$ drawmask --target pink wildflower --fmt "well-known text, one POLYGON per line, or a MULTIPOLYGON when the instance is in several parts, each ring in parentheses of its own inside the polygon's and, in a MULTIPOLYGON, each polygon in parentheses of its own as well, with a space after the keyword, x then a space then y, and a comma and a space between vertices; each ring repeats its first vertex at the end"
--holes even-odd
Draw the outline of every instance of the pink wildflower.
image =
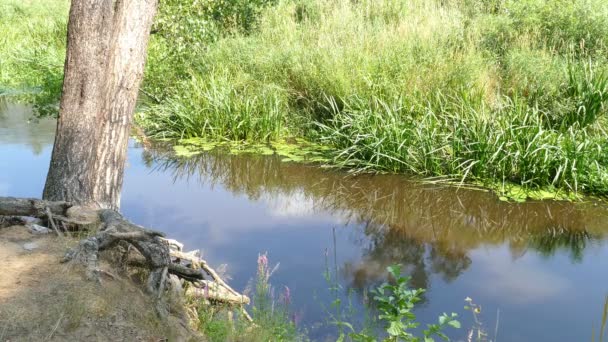
POLYGON ((288 306, 291 302, 291 295, 290 288, 287 286, 285 286, 284 294, 284 298, 285 304, 286 305, 288 306))
POLYGON ((266 269, 268 264, 267 252, 263 254, 259 254, 258 259, 258 267, 261 269, 266 269))

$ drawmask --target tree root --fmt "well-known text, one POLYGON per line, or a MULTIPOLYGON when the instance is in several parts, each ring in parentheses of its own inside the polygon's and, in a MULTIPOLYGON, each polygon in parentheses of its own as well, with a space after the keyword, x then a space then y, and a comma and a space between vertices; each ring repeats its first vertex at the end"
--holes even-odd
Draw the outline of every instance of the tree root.
POLYGON ((162 300, 166 291, 170 291, 201 300, 211 304, 217 303, 239 308, 246 319, 252 321, 243 306, 250 303, 249 298, 232 289, 205 260, 201 259, 199 251, 183 252, 183 245, 176 240, 167 239, 163 233, 136 225, 126 220, 116 211, 107 209, 95 210, 74 206, 69 203, 7 197, 0 197, 0 227, 9 225, 22 224, 27 221, 24 217, 40 218, 60 236, 69 231, 95 231, 95 234, 80 241, 78 245, 65 254, 62 262, 76 262, 85 266, 88 279, 100 281, 100 276, 109 274, 99 268, 99 253, 120 246, 127 246, 123 260, 130 266, 146 268, 149 272, 145 290, 158 300, 157 311, 162 316, 168 315, 168 307, 162 300))

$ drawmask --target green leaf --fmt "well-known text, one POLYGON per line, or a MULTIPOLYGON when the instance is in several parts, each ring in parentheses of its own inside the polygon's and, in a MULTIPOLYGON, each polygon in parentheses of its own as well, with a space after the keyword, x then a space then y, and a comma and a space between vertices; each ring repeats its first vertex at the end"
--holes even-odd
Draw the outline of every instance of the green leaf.
POLYGON ((340 321, 336 321, 334 324, 337 326, 343 326, 348 328, 349 330, 354 332, 355 330, 351 323, 340 321))
POLYGON ((451 320, 453 321, 448 322, 448 325, 452 326, 452 327, 457 329, 461 328, 461 326, 460 322, 456 320, 451 320))
POLYGON ((387 269, 387 270, 389 273, 390 274, 397 279, 400 278, 401 272, 401 265, 397 264, 393 264, 395 265, 388 266, 387 269))
POLYGON ((402 332, 404 329, 404 325, 402 322, 398 321, 393 321, 391 322, 390 322, 389 326, 386 331, 392 336, 399 336, 402 332))

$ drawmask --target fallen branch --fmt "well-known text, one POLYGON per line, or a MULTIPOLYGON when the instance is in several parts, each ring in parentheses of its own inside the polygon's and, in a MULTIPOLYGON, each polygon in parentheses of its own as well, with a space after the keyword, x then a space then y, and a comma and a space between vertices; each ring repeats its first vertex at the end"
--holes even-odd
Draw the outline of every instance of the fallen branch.
POLYGON ((54 220, 53 221, 53 216, 49 208, 47 207, 45 211, 47 216, 47 218, 54 231, 55 231, 58 236, 63 237, 63 235, 57 227, 54 220))

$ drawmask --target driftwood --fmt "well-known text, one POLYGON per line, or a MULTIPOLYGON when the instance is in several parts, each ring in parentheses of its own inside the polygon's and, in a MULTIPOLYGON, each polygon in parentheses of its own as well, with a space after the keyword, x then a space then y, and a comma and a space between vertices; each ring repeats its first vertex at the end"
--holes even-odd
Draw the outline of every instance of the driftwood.
MULTIPOLYGON (((80 263, 86 267, 86 274, 89 279, 100 281, 100 276, 108 273, 99 268, 99 252, 119 246, 127 246, 124 258, 128 265, 149 269, 149 274, 146 286, 148 292, 160 300, 166 291, 172 291, 203 300, 208 303, 220 303, 240 308, 245 318, 251 322, 250 317, 242 307, 250 302, 248 297, 237 292, 224 282, 214 269, 209 266, 200 256, 200 251, 183 252, 183 244, 165 237, 164 233, 136 225, 126 220, 116 211, 107 209, 95 210, 71 205, 71 203, 7 197, 0 197, 0 227, 18 224, 24 224, 29 221, 24 217, 41 219, 47 227, 51 228, 59 235, 63 236, 65 232, 76 230, 87 230, 96 233, 78 242, 78 246, 68 251, 64 257, 63 262, 75 261, 80 263)), ((159 305, 159 314, 166 315, 167 309, 159 305)))

